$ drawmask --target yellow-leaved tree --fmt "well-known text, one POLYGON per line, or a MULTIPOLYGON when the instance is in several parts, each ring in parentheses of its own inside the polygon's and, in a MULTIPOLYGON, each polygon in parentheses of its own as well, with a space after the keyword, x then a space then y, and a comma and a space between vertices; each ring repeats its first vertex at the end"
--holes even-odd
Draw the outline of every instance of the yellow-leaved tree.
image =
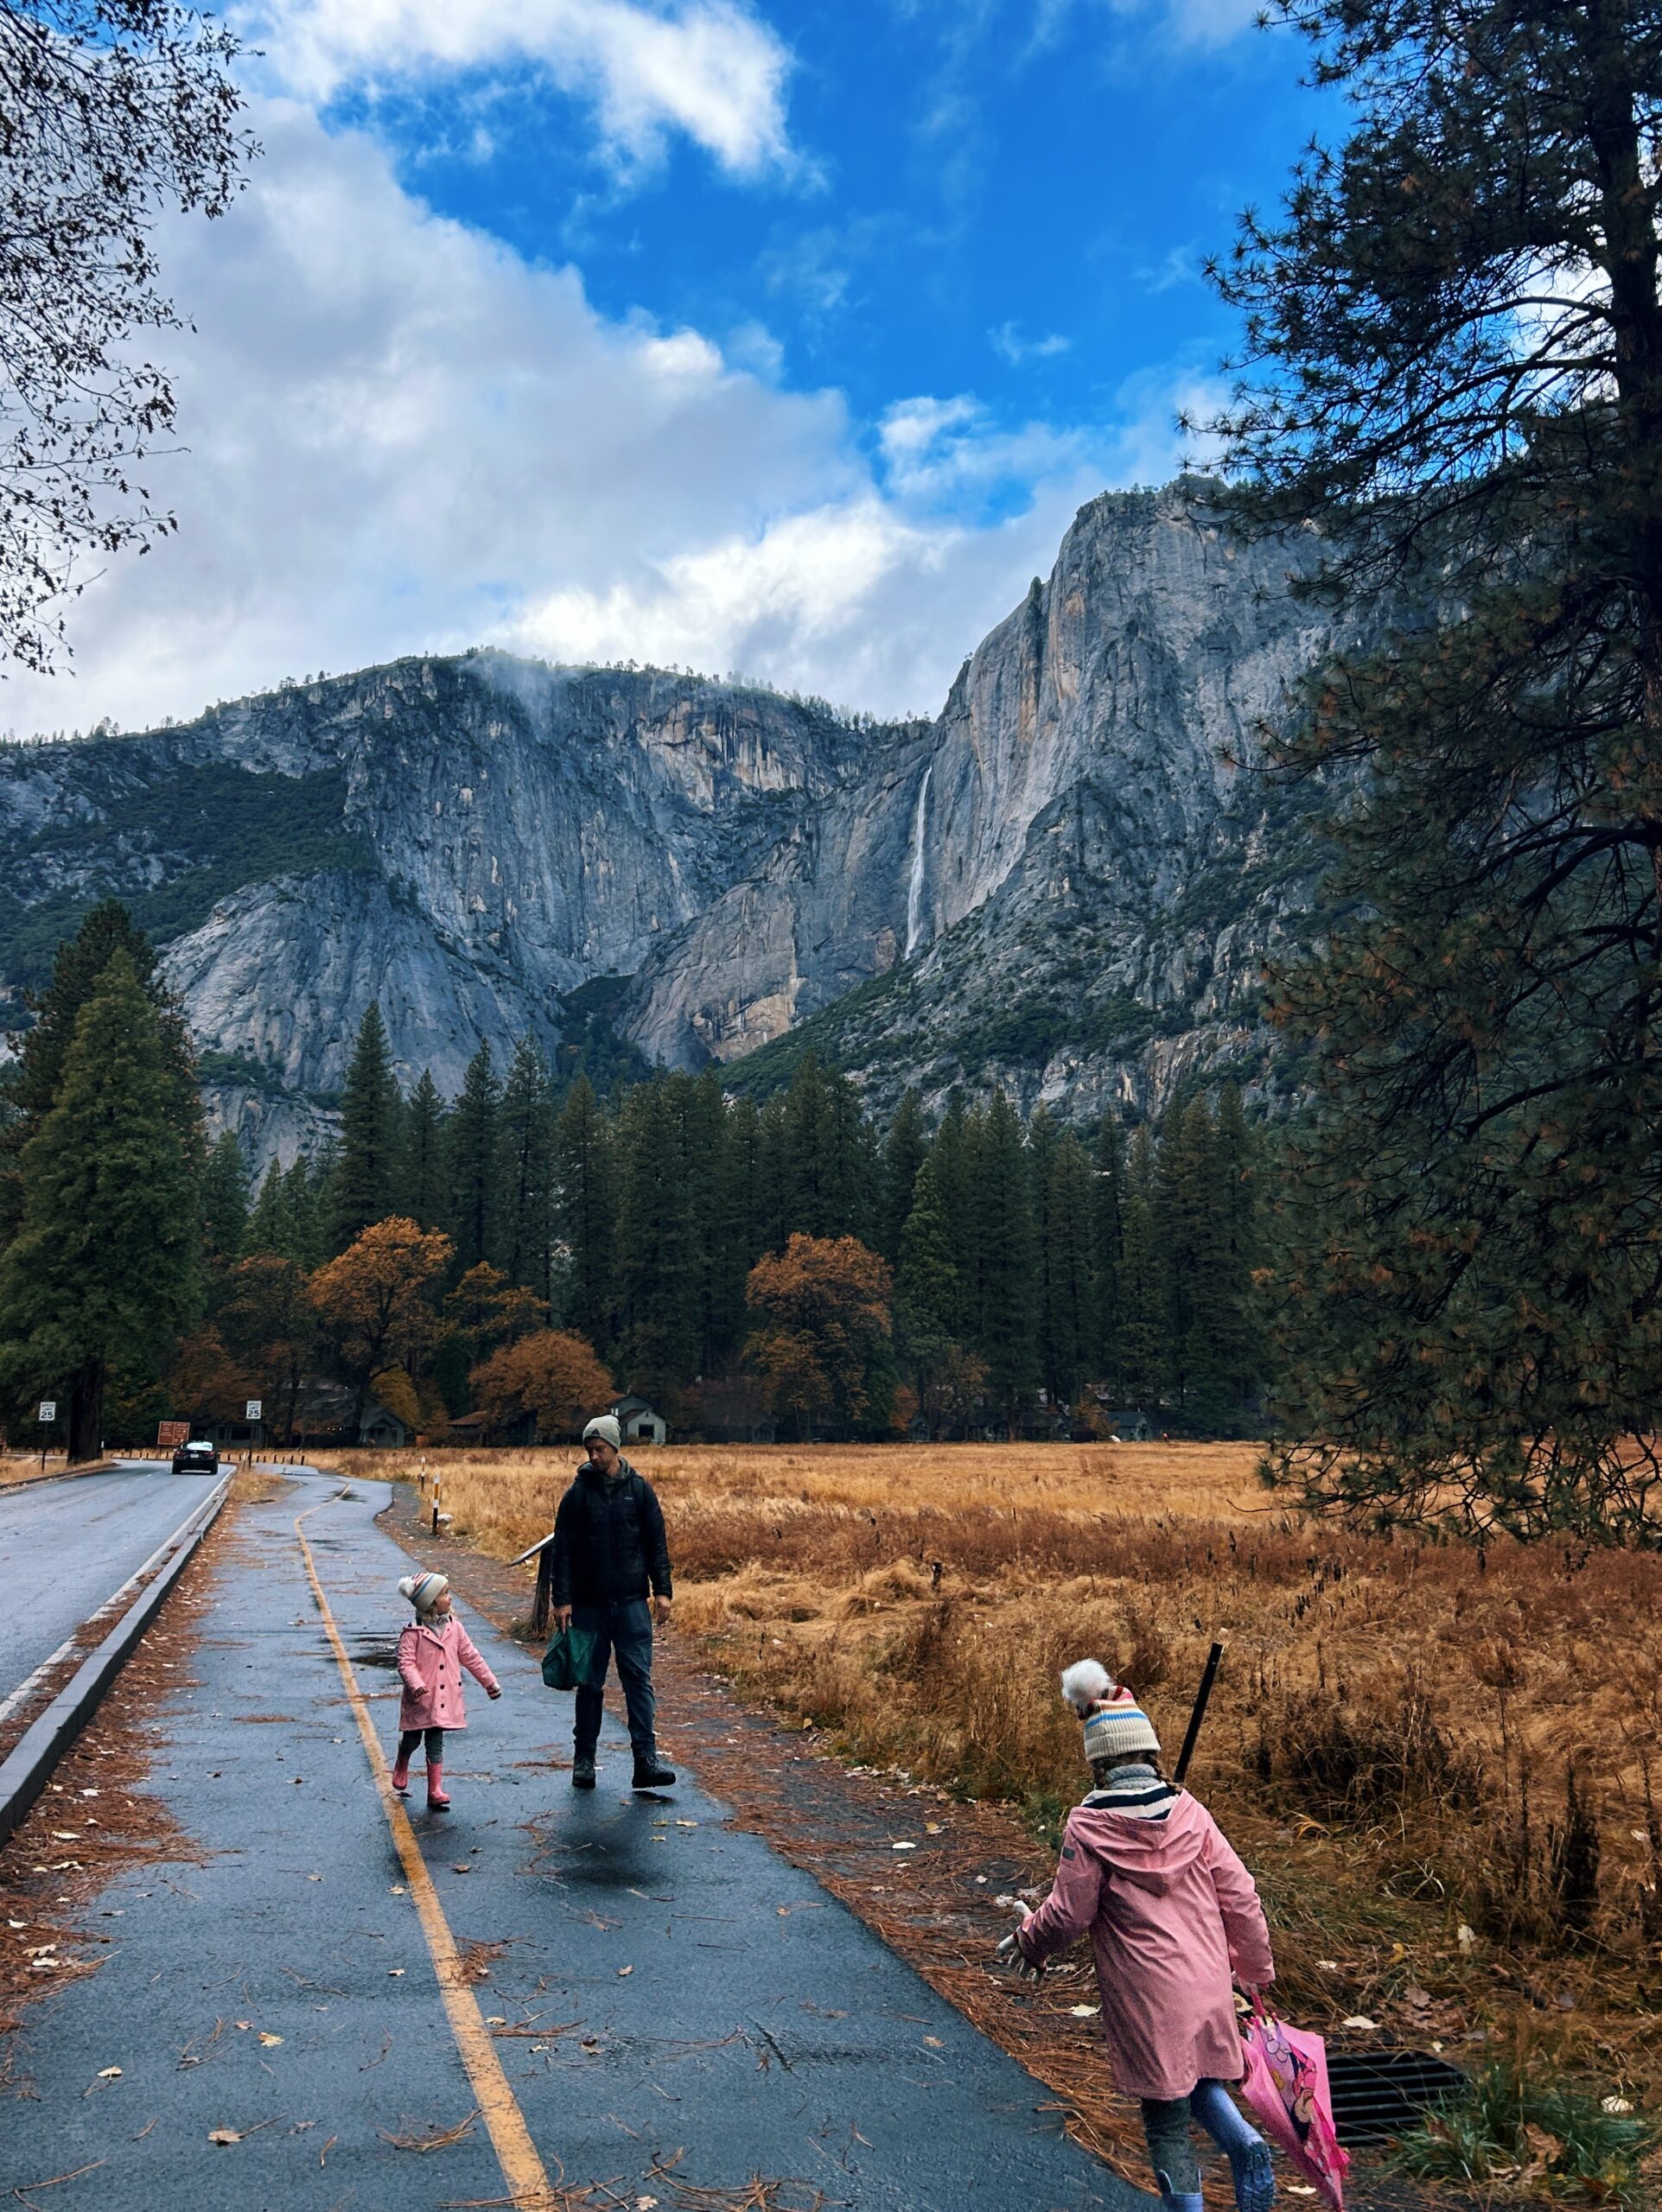
POLYGON ((852 1237, 818 1238, 798 1233, 791 1236, 783 1253, 766 1255, 749 1271, 746 1301, 756 1325, 744 1351, 746 1364, 761 1378, 777 1415, 799 1423, 811 1437, 818 1422, 856 1421, 867 1408, 869 1371, 874 1356, 891 1333, 892 1273, 884 1260, 852 1237))
POLYGON ((342 1254, 315 1272, 309 1291, 324 1333, 343 1372, 356 1388, 353 1432, 360 1426, 373 1378, 394 1367, 416 1372, 439 1326, 431 1294, 450 1262, 454 1249, 450 1238, 437 1231, 424 1231, 412 1219, 394 1216, 365 1229, 342 1254))
POLYGON ((586 1338, 571 1332, 542 1329, 500 1348, 472 1370, 470 1382, 475 1404, 496 1431, 532 1414, 540 1433, 576 1434, 589 1415, 604 1408, 616 1395, 615 1382, 586 1338))

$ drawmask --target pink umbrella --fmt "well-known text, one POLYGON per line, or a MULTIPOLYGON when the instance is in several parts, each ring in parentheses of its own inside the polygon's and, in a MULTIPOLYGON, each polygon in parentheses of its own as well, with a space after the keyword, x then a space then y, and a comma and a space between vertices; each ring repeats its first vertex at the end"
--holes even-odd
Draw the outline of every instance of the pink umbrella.
POLYGON ((1244 2099, 1268 2135, 1314 2184, 1333 2212, 1343 2212, 1342 2183, 1351 2160, 1339 2143, 1334 2125, 1323 2038, 1315 2034, 1289 2028, 1266 2011, 1255 1992, 1253 2012, 1241 2025, 1246 2069, 1239 2088, 1244 2099))

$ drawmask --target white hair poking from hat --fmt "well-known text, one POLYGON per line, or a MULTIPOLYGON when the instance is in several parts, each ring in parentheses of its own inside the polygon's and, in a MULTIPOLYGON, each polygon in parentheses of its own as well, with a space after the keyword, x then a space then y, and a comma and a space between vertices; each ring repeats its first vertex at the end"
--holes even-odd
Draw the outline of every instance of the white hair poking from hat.
POLYGON ((1115 1695, 1117 1686, 1106 1669, 1096 1660, 1087 1659, 1073 1663, 1065 1670, 1060 1678, 1061 1693, 1065 1700, 1083 1719, 1097 1703, 1115 1695))

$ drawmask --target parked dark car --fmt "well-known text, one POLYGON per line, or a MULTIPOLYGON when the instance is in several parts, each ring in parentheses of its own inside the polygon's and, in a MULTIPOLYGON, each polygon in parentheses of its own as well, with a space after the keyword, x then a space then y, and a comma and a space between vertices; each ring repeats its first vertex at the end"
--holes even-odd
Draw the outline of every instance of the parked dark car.
POLYGON ((175 1449, 172 1459, 172 1471, 176 1474, 194 1474, 218 1475, 219 1453, 217 1446, 207 1440, 191 1440, 175 1449))

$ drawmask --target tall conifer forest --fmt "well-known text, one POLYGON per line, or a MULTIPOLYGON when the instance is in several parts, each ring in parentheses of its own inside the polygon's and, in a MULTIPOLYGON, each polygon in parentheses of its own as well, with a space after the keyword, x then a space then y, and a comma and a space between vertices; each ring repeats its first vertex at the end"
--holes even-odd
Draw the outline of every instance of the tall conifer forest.
MULTIPOLYGON (((205 1147, 176 1103, 190 1083, 189 1046, 176 1011, 154 987, 132 1020, 150 1021, 168 1078, 152 1103, 156 1157, 179 1161, 168 1211, 169 1296, 104 1329, 96 1346, 101 1400, 76 1437, 89 1450, 103 1433, 137 1443, 162 1418, 234 1420, 254 1395, 273 1433, 322 1425, 320 1390, 355 1421, 373 1396, 417 1432, 516 1439, 562 1433, 594 1397, 637 1391, 685 1435, 1107 1436, 1137 1415, 1156 1431, 1240 1435, 1260 1423, 1264 1374, 1253 1285, 1260 1145, 1232 1089, 1175 1100, 1156 1125, 1073 1127, 1042 1107, 1024 1122, 1007 1097, 952 1098, 933 1120, 910 1092, 886 1127, 876 1126, 848 1079, 806 1054, 786 1087, 763 1101, 726 1093, 721 1074, 617 1068, 605 1096, 583 1066, 552 1071, 529 1040, 502 1067, 482 1046, 449 1099, 426 1074, 401 1087, 379 1007, 368 1007, 355 1041, 335 1135, 309 1155, 270 1166, 256 1184, 233 1132, 205 1147)), ((75 1228, 55 1221, 34 1135, 65 1090, 69 1048, 114 958, 128 995, 150 971, 150 950, 111 906, 62 949, 8 1109, 6 1246, 52 1248, 75 1228)), ((77 1368, 0 1252, 14 1294, 0 1319, 0 1421, 26 1433, 36 1397, 73 1396, 77 1368)), ((53 1173, 66 1191, 97 1164, 63 1160, 53 1173)))
POLYGON ((765 1404, 751 1272, 765 1257, 850 1241, 883 1262, 890 1327, 870 1362, 858 1417, 829 1416, 840 1432, 966 1435, 1111 1432, 1114 1416, 1140 1411, 1155 1428, 1244 1434, 1259 1417, 1264 1377, 1253 1286, 1258 1143, 1233 1089, 1176 1101, 1156 1125, 1071 1127, 1041 1107, 1025 1123, 1002 1093, 981 1105, 954 1098, 933 1127, 910 1092, 887 1128, 874 1126, 848 1080, 805 1055, 789 1085, 764 1102, 725 1094, 720 1071, 653 1072, 599 1095, 585 1073, 561 1084, 527 1043, 504 1070, 482 1046, 454 1099, 443 1100, 426 1073, 404 1095, 390 1071, 379 1012, 370 1008, 351 1065, 336 1142, 245 1189, 234 1138, 222 1137, 208 1160, 206 1212, 220 1268, 264 1255, 311 1273, 345 1250, 373 1217, 398 1217, 450 1238, 449 1335, 442 1334, 422 1381, 433 1417, 468 1414, 474 1362, 502 1338, 467 1314, 457 1286, 524 1294, 519 1317, 582 1338, 614 1379, 693 1432, 743 1427, 765 1404))

